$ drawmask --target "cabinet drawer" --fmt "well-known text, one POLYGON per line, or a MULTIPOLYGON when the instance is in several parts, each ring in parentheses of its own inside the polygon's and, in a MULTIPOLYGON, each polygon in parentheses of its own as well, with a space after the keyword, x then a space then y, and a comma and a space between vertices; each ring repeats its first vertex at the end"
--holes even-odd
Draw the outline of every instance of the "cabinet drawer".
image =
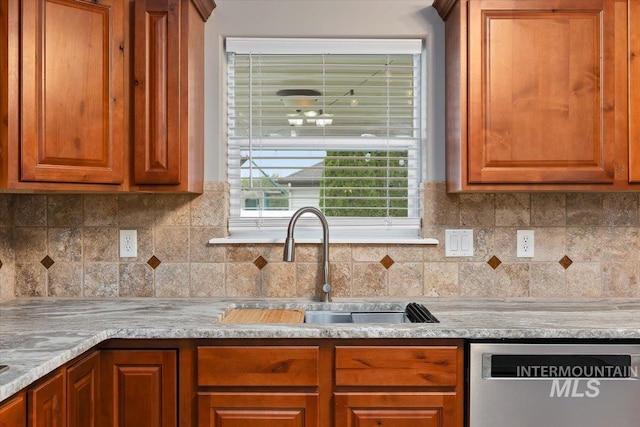
POLYGON ((285 347, 265 346, 223 346, 219 347, 198 347, 198 386, 318 386, 318 371, 319 349, 315 346, 290 346, 285 347))
POLYGON ((336 385, 341 386, 457 386, 457 368, 458 346, 392 346, 388 347, 352 346, 337 346, 336 351, 336 385))

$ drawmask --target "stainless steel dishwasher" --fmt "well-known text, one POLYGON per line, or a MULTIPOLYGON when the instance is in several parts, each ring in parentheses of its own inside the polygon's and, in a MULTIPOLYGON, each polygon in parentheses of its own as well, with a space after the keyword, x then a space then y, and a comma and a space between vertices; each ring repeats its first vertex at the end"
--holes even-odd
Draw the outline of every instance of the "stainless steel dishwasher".
POLYGON ((640 345, 615 344, 544 344, 501 343, 471 343, 469 358, 469 427, 640 427, 640 345))

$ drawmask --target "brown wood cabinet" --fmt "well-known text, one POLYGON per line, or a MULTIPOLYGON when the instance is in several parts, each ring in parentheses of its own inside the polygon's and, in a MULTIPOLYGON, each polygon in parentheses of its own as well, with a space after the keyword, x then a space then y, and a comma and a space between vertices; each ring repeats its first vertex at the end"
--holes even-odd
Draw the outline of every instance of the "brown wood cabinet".
POLYGON ((67 409, 68 427, 99 427, 98 416, 100 409, 100 352, 96 351, 67 369, 67 409))
POLYGON ((175 350, 125 350, 101 350, 101 426, 106 427, 175 427, 177 423, 177 354, 175 350))
POLYGON ((629 0, 629 74, 629 92, 630 96, 629 103, 629 146, 630 158, 629 173, 630 181, 634 183, 640 183, 640 0, 629 0))
POLYGON ((0 427, 26 427, 27 423, 26 413, 27 415, 26 401, 24 393, 21 393, 16 396, 0 404, 0 427))
POLYGON ((65 392, 66 388, 66 373, 64 369, 60 369, 55 373, 39 383, 28 391, 28 423, 29 427, 66 427, 66 396, 65 392))
POLYGON ((203 147, 204 24, 215 6, 213 0, 0 0, 0 118, 0 190, 127 191, 178 191, 201 192, 203 177, 203 147))
POLYGON ((627 0, 435 0, 434 5, 446 22, 447 180, 449 191, 554 190, 588 190, 629 189, 626 116, 627 47, 627 0))

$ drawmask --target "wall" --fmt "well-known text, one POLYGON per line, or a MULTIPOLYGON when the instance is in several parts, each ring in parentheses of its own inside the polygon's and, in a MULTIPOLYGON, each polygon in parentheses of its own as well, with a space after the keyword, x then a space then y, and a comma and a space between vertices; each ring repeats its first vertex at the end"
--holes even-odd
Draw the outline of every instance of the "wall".
MULTIPOLYGON (((0 195, 0 296, 101 297, 309 297, 317 294, 321 273, 319 245, 299 245, 295 264, 282 262, 282 245, 249 245, 207 246, 208 238, 225 235, 227 190, 225 185, 209 183, 201 196, 171 195, 0 195), (139 257, 135 259, 118 259, 117 229, 137 228, 139 239, 139 257), (48 257, 54 262, 48 267, 42 263, 48 257), (161 262, 154 269, 153 258, 161 262)), ((443 246, 387 246, 331 245, 332 275, 335 295, 341 297, 415 297, 419 296, 520 297, 639 297, 638 272, 640 257, 640 227, 638 195, 634 193, 572 193, 447 195, 443 182, 427 184, 425 191, 425 234, 443 239, 445 227, 473 227, 476 247, 475 256, 468 258, 445 258, 443 246), (536 234, 535 259, 515 258, 515 235, 518 228, 534 229, 536 234)))

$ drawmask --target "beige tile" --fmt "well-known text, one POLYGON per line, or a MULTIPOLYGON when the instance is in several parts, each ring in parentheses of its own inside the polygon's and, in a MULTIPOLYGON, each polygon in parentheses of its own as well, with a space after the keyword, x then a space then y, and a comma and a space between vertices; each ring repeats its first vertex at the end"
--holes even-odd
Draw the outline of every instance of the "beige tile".
POLYGON ((83 224, 83 195, 55 195, 51 194, 47 196, 47 225, 51 227, 77 227, 83 224))
MULTIPOLYGON (((297 244, 295 248, 295 262, 321 263, 323 259, 323 250, 322 245, 308 244, 297 244)), ((333 251, 337 249, 332 245, 330 245, 329 252, 329 256, 330 260, 334 260, 333 251)), ((280 259, 283 255, 283 247, 280 247, 280 259)), ((350 251, 349 253, 349 260, 350 258, 350 251)))
POLYGON ((115 263, 85 263, 84 269, 83 297, 117 297, 119 293, 118 288, 119 266, 115 263))
POLYGON ((226 261, 231 262, 252 263, 261 253, 260 248, 254 245, 237 245, 228 245, 226 248, 226 261))
POLYGON ((14 229, 14 241, 15 257, 16 261, 23 263, 28 262, 40 262, 47 254, 47 229, 44 227, 19 227, 14 229))
POLYGON ((155 206, 154 199, 155 196, 150 194, 122 194, 118 196, 118 224, 121 229, 137 228, 142 227, 153 227, 155 219, 155 214, 154 210, 155 206))
POLYGON ((153 275, 153 269, 145 263, 121 263, 119 266, 119 297, 150 297, 154 296, 153 275))
MULTIPOLYGON (((487 259, 494 255, 499 258, 503 262, 511 262, 520 260, 516 255, 517 227, 496 227, 493 232, 493 236, 492 253, 487 259)), ((536 235, 536 245, 538 240, 536 235)), ((537 246, 536 248, 536 254, 537 252, 537 246)), ((489 254, 485 254, 486 257, 489 254)))
POLYGON ((531 226, 566 226, 566 215, 567 211, 566 206, 566 194, 560 193, 531 193, 531 226))
POLYGON ((85 227, 83 230, 83 254, 85 262, 114 262, 118 261, 119 253, 119 230, 115 227, 85 227))
MULTIPOLYGON (((352 245, 341 244, 337 245, 332 243, 330 246, 330 255, 329 257, 331 262, 349 262, 353 259, 352 256, 352 245)), ((318 244, 318 249, 322 254, 322 246, 318 244)), ((322 258, 316 258, 319 260, 322 258)))
MULTIPOLYGON (((13 226, 14 222, 14 208, 13 210, 14 203, 14 196, 11 194, 0 194, 0 227, 9 227, 13 226)), ((16 197, 20 196, 15 196, 16 197)))
POLYGON ((332 286, 331 295, 337 297, 349 297, 353 296, 352 290, 353 276, 353 264, 345 262, 343 263, 335 262, 330 264, 331 288, 332 286))
POLYGON ((577 194, 567 194, 566 199, 566 223, 570 226, 595 226, 603 224, 603 210, 602 195, 598 193, 581 193, 577 194))
POLYGON ((82 262, 82 228, 48 228, 47 238, 48 250, 48 255, 56 262, 82 262))
POLYGON ((527 263, 502 263, 495 271, 495 278, 493 288, 487 296, 496 297, 525 297, 529 296, 530 265, 527 263))
POLYGON ((430 182, 424 184, 424 199, 423 226, 427 227, 436 225, 451 226, 455 227, 460 225, 460 211, 459 194, 446 194, 446 184, 442 182, 430 182))
POLYGON ((603 296, 608 297, 638 297, 638 263, 603 263, 602 269, 603 296))
POLYGON ((48 269, 48 277, 47 281, 49 297, 78 297, 82 296, 83 267, 81 262, 57 262, 48 269))
POLYGON ((494 194, 462 194, 459 196, 460 200, 460 225, 465 227, 474 226, 493 226, 495 223, 495 219, 494 194))
POLYGON ((47 271, 40 263, 36 262, 34 263, 30 262, 26 263, 20 262, 15 264, 15 293, 16 297, 42 297, 46 296, 47 286, 47 271))
POLYGON ((189 227, 156 227, 154 238, 155 248, 154 253, 163 263, 168 262, 175 263, 188 262, 189 258, 189 227))
POLYGON ((0 227, 0 260, 4 263, 11 262, 15 260, 14 237, 13 229, 8 227, 0 227))
POLYGON ((237 263, 227 263, 225 267, 225 289, 227 297, 257 297, 261 296, 260 287, 260 270, 252 263, 241 262, 237 263))
POLYGON ((229 207, 228 194, 225 192, 206 192, 201 195, 191 200, 190 208, 191 210, 191 226, 226 227, 228 218, 228 205, 229 207))
POLYGON ((491 227, 476 227, 473 229, 474 245, 474 255, 471 257, 465 257, 457 258, 461 261, 465 262, 469 261, 474 262, 485 261, 494 255, 494 233, 497 228, 491 227))
POLYGON ((438 297, 454 297, 459 295, 458 274, 458 263, 454 262, 429 262, 424 264, 424 273, 423 293, 425 296, 438 297))
MULTIPOLYGON (((131 227, 123 229, 133 229, 137 231, 137 257, 119 257, 119 245, 118 248, 118 260, 129 263, 138 262, 147 262, 154 253, 154 228, 131 227)), ((160 259, 161 263, 166 260, 160 259)), ((118 241, 119 239, 119 230, 118 231, 118 241)))
POLYGON ((292 298, 296 296, 296 267, 294 263, 282 262, 270 262, 266 267, 261 270, 262 292, 262 296, 270 298, 292 298))
POLYGON ((535 243, 535 256, 532 260, 539 261, 556 262, 567 254, 567 242, 565 228, 563 227, 537 227, 534 229, 535 237, 534 239, 535 243))
POLYGON ((16 280, 16 271, 15 262, 4 262, 0 270, 0 299, 13 299, 16 295, 16 288, 15 284, 16 280))
MULTIPOLYGON (((276 244, 261 244, 259 249, 261 254, 269 263, 276 262, 283 262, 284 245, 276 244)), ((300 260, 300 255, 299 250, 301 245, 296 245, 295 250, 295 260, 296 262, 300 260)))
POLYGON ((373 261, 378 262, 382 259, 387 255, 387 250, 386 246, 352 245, 352 257, 353 261, 360 262, 373 261))
POLYGON ((531 206, 530 195, 527 193, 512 193, 507 194, 495 194, 495 226, 529 226, 531 219, 531 206))
POLYGON ((31 227, 46 226, 47 196, 45 195, 21 194, 14 196, 14 207, 13 211, 14 215, 14 224, 19 227, 26 226, 31 227))
POLYGON ((391 297, 411 297, 422 296, 423 292, 423 264, 420 262, 404 262, 402 263, 396 263, 389 268, 388 273, 388 295, 391 297))
POLYGON ((229 192, 229 185, 227 182, 221 181, 208 181, 203 183, 204 191, 205 192, 229 192))
POLYGON ((224 285, 225 281, 225 265, 221 263, 192 263, 190 266, 190 297, 225 297, 224 285))
POLYGON ((190 226, 190 205, 191 201, 195 196, 191 195, 177 194, 158 194, 155 199, 156 225, 160 227, 175 226, 190 226))
POLYGON ((86 194, 88 195, 84 195, 84 226, 116 226, 118 223, 118 196, 116 195, 86 194))
POLYGON ((189 227, 190 237, 190 261, 193 262, 218 263, 224 262, 226 254, 226 249, 224 245, 211 245, 207 242, 214 237, 216 228, 210 227, 189 227))
POLYGON ((353 264, 352 293, 353 297, 383 297, 388 296, 387 281, 387 271, 379 262, 365 263, 358 262, 353 264))
POLYGON ((534 262, 530 264, 529 285, 529 296, 534 297, 555 297, 559 298, 567 296, 566 288, 565 271, 563 267, 558 262, 534 262))
POLYGON ((391 245, 387 247, 387 254, 396 262, 422 262, 424 255, 424 249, 423 245, 391 245))
POLYGON ((587 297, 594 298, 601 297, 603 285, 601 277, 601 264, 597 263, 573 262, 566 271, 566 284, 568 297, 587 297))
MULTIPOLYGON (((428 262, 445 261, 449 259, 445 255, 445 227, 430 227, 422 229, 424 234, 425 232, 425 236, 431 237, 437 239, 440 243, 437 245, 428 245, 423 246, 423 261, 428 262)), ((454 228, 461 228, 459 227, 451 227, 454 228)))
POLYGON ((640 261, 640 237, 638 228, 634 227, 604 227, 600 229, 602 252, 602 262, 636 262, 640 261))
POLYGON ((602 200, 603 208, 603 224, 606 225, 633 226, 638 226, 638 195, 635 193, 605 193, 602 200))
POLYGON ((163 262, 154 270, 155 290, 155 296, 162 298, 190 297, 190 279, 189 275, 190 271, 188 263, 175 263, 163 262))
POLYGON ((494 284, 494 270, 485 262, 459 263, 458 277, 460 296, 471 297, 486 297, 495 295, 494 284))
POLYGON ((603 239, 606 239, 606 230, 600 227, 570 227, 566 229, 567 249, 567 255, 573 262, 586 262, 601 261, 603 254, 603 239))

